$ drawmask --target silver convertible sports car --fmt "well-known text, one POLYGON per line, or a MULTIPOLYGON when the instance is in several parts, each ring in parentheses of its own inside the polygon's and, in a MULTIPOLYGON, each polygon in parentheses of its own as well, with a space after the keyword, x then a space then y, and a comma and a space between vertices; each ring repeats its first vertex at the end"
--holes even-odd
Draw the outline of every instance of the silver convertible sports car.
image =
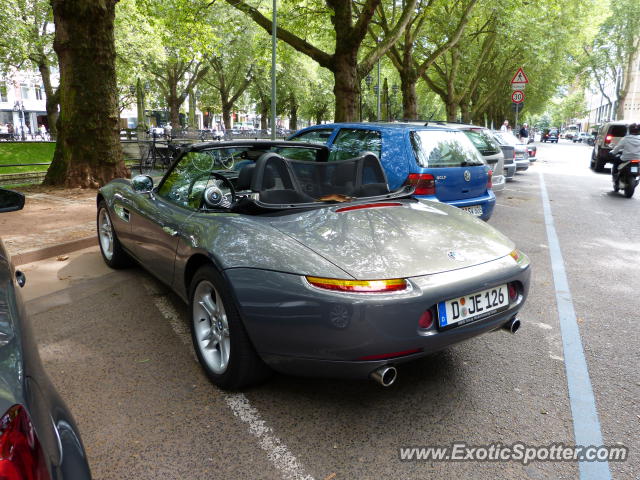
MULTIPOLYGON (((100 190, 97 199, 98 236, 103 258, 113 268, 125 266, 133 259, 170 287, 190 306, 190 324, 194 348, 205 372, 220 388, 237 389, 262 380, 272 370, 291 374, 338 377, 371 377, 387 387, 396 379, 396 366, 482 333, 505 328, 514 332, 520 326, 516 316, 527 298, 530 272, 529 259, 498 231, 460 209, 439 203, 414 199, 412 184, 390 192, 378 159, 371 153, 350 160, 330 161, 328 147, 294 142, 241 141, 197 144, 184 148, 157 185, 150 176, 114 180, 100 190)), ((431 155, 457 155, 453 145, 444 152, 433 151, 431 155)))

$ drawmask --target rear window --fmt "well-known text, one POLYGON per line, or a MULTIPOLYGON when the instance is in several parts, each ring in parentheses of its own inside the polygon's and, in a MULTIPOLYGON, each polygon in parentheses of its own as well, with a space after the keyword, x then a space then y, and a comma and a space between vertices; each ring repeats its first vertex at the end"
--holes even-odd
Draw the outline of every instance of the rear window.
POLYGON ((411 132, 411 142, 417 162, 421 167, 438 168, 473 166, 478 166, 486 164, 478 151, 464 133, 457 131, 436 131, 420 130, 411 132))
POLYGON ((479 150, 482 155, 487 156, 495 155, 500 153, 501 151, 500 147, 496 143, 487 133, 481 130, 464 130, 465 135, 471 140, 475 147, 479 150))
POLYGON ((616 137, 623 137, 627 135, 627 126, 625 125, 611 125, 609 129, 609 131, 608 135, 610 135, 616 137))

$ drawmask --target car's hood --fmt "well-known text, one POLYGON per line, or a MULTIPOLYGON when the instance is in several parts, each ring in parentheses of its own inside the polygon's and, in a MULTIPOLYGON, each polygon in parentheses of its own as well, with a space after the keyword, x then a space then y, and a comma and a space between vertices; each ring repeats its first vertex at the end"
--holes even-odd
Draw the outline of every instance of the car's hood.
POLYGON ((320 255, 357 279, 404 278, 431 274, 458 269, 490 261, 508 255, 514 248, 513 243, 489 225, 454 207, 434 202, 406 200, 398 202, 389 202, 400 206, 379 207, 342 211, 349 204, 287 216, 271 222, 272 226, 320 255))

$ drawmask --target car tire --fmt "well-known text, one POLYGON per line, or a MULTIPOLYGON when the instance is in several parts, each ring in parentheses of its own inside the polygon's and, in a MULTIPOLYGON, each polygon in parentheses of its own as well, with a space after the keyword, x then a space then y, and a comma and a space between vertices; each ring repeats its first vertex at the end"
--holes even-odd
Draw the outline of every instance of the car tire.
POLYGON ((101 200, 98 206, 97 221, 97 228, 98 238, 101 254, 104 261, 110 268, 117 269, 126 268, 132 264, 132 259, 124 250, 117 236, 105 201, 101 200))
POLYGON ((615 193, 619 192, 619 180, 617 179, 616 178, 613 182, 613 190, 615 193))
POLYGON ((266 379, 271 371, 258 355, 251 343, 229 289, 221 274, 211 265, 205 265, 196 272, 191 283, 189 295, 191 319, 190 325, 193 345, 200 363, 208 378, 219 388, 227 390, 237 390, 260 382, 266 379))
POLYGON ((595 169, 594 167, 595 172, 599 172, 599 173, 604 171, 604 167, 606 163, 606 161, 602 161, 599 157, 596 157, 595 162, 595 169))
POLYGON ((590 163, 590 168, 591 170, 595 170, 596 162, 596 158, 595 149, 592 150, 592 151, 590 163))

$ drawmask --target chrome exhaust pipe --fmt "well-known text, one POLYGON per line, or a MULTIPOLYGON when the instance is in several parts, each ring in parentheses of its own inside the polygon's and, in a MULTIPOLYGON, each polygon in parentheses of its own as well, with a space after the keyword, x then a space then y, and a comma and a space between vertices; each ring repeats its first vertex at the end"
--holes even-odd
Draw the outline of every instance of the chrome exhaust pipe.
POLYGON ((395 381, 397 377, 397 371, 395 367, 391 366, 383 366, 373 371, 370 375, 371 379, 372 379, 384 387, 388 387, 392 385, 395 381))
POLYGON ((514 334, 519 330, 521 322, 516 318, 513 318, 502 326, 502 328, 508 331, 513 334, 514 334))

